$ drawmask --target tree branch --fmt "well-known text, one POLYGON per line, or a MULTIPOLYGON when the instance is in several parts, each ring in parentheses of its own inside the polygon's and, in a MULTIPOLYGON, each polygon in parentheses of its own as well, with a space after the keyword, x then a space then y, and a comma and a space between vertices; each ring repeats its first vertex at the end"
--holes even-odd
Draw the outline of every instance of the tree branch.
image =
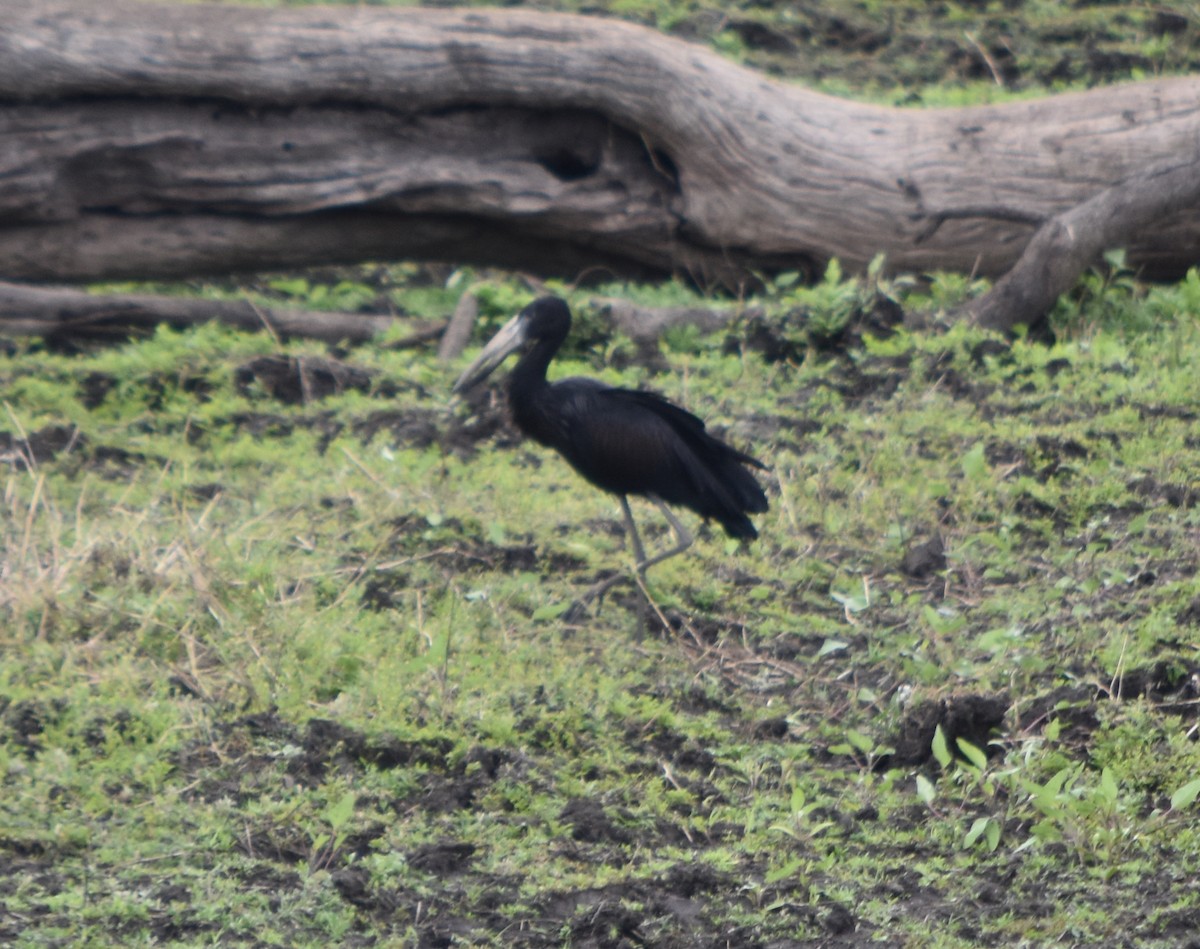
POLYGON ((396 323, 393 317, 284 309, 265 308, 248 301, 205 300, 148 295, 105 295, 64 288, 36 288, 0 281, 0 335, 31 335, 110 336, 136 330, 149 330, 161 323, 177 326, 193 325, 217 320, 244 330, 268 329, 277 335, 310 337, 334 342, 370 340, 396 323))
POLYGON ((1035 323, 1047 313, 1061 294, 1069 290, 1088 267, 1093 265, 1104 251, 1124 246, 1143 229, 1182 208, 1194 208, 1200 201, 1200 154, 1193 154, 1190 159, 1165 162, 1128 178, 1050 220, 1038 230, 1015 265, 986 294, 968 304, 962 312, 982 327, 1008 332, 1018 325, 1035 323))

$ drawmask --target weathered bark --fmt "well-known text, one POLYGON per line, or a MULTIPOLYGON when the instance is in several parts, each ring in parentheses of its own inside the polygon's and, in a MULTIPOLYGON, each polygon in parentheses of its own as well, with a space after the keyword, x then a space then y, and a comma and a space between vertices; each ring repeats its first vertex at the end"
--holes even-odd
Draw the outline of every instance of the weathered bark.
POLYGON ((761 316, 762 310, 758 307, 718 308, 714 309, 688 306, 645 307, 620 298, 593 298, 590 302, 614 327, 639 343, 655 342, 670 329, 687 326, 695 327, 706 333, 712 333, 736 320, 761 316))
MULTIPOLYGON (((705 50, 629 24, 585 17, 493 10, 285 9, 0 0, 0 274, 9 279, 59 281, 127 277, 167 277, 369 259, 408 258, 477 261, 569 276, 596 267, 634 278, 673 273, 734 286, 754 272, 821 266, 832 255, 855 267, 883 251, 893 267, 1002 273, 1014 263, 1038 226, 1143 168, 1193 151, 1200 128, 1200 79, 1159 80, 994 107, 910 111, 843 101, 764 78, 705 50)), ((1126 244, 1131 262, 1155 273, 1179 272, 1200 257, 1200 212, 1180 208, 1126 244)))
POLYGON ((442 363, 450 362, 460 356, 467 346, 478 317, 478 301, 473 293, 467 292, 461 295, 439 344, 437 356, 442 363))

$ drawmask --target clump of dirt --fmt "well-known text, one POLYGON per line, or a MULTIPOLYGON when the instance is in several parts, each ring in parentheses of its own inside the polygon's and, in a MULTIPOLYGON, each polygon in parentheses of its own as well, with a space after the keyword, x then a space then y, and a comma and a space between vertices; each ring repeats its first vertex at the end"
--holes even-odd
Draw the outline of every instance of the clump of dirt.
POLYGON ((1160 660, 1150 665, 1127 670, 1114 680, 1111 687, 1112 697, 1127 700, 1135 698, 1146 698, 1164 710, 1177 712, 1188 718, 1200 716, 1200 663, 1182 657, 1160 660))
POLYGON ((23 437, 6 432, 0 432, 0 461, 18 468, 27 468, 48 463, 62 453, 83 450, 88 444, 88 439, 77 427, 70 425, 48 425, 23 437))
POLYGON ((25 699, 7 706, 0 717, 0 722, 8 731, 14 744, 21 748, 31 757, 41 751, 43 747, 40 737, 54 716, 53 710, 44 703, 36 699, 25 699))
MULTIPOLYGON (((346 425, 331 412, 323 412, 302 416, 287 416, 271 412, 243 411, 215 420, 218 426, 229 426, 238 431, 245 432, 255 439, 286 439, 298 430, 308 430, 319 435, 315 447, 316 452, 323 455, 335 438, 342 434, 346 425)), ((206 427, 194 422, 188 429, 187 437, 190 444, 201 444, 209 435, 206 427)))
POLYGON ((469 866, 470 860, 477 848, 472 844, 455 841, 440 841, 419 847, 409 853, 406 858, 410 866, 440 876, 463 871, 469 866))
POLYGON ((243 396, 252 395, 252 385, 257 384, 271 397, 286 404, 309 404, 332 395, 351 390, 368 391, 373 377, 367 370, 337 360, 312 357, 293 357, 269 355, 256 358, 238 368, 234 375, 235 389, 243 396))
POLYGON ((840 374, 840 378, 831 382, 831 387, 841 394, 849 405, 869 400, 886 401, 893 396, 908 377, 906 368, 887 368, 878 372, 866 370, 857 365, 847 365, 840 374))
POLYGON ((757 740, 767 741, 774 740, 780 740, 787 736, 790 728, 788 720, 784 717, 774 717, 757 722, 752 731, 752 736, 757 740))
POLYGON ((364 419, 356 420, 353 424, 353 431, 366 445, 381 432, 387 432, 392 445, 402 445, 422 449, 437 443, 443 439, 445 424, 444 416, 432 410, 413 409, 406 411, 384 410, 373 412, 364 419))
POLYGON ((917 580, 924 580, 946 569, 947 564, 944 542, 940 534, 935 534, 925 541, 912 544, 904 554, 900 568, 905 575, 917 580))
POLYGON ((809 332, 809 339, 818 350, 842 352, 862 349, 865 335, 880 339, 888 339, 904 322, 905 314, 901 305, 894 299, 876 290, 871 298, 855 307, 847 321, 841 326, 827 330, 812 327, 809 332))
POLYGON ((48 425, 31 433, 26 437, 18 437, 6 432, 0 432, 0 463, 7 463, 18 469, 27 469, 50 463, 61 456, 67 459, 63 469, 69 474, 76 474, 81 470, 89 471, 109 480, 129 480, 149 462, 164 463, 164 459, 129 450, 119 446, 95 444, 75 426, 61 425, 48 425))
POLYGON ((104 404, 109 394, 123 382, 131 388, 137 388, 141 399, 150 411, 159 411, 163 409, 169 394, 180 390, 200 402, 210 401, 215 386, 206 376, 182 370, 173 373, 153 372, 133 378, 121 379, 107 372, 93 371, 78 381, 79 400, 89 410, 94 410, 104 404))
POLYGON ((822 352, 842 354, 850 350, 861 349, 864 337, 868 335, 881 339, 891 336, 904 320, 904 311, 899 302, 877 291, 869 300, 857 306, 843 324, 829 328, 814 324, 810 319, 810 312, 805 309, 794 309, 769 318, 759 314, 751 315, 737 334, 728 334, 724 339, 722 351, 729 356, 747 351, 758 353, 766 363, 800 363, 810 347, 822 352))
MULTIPOLYGON (((560 820, 572 828, 572 838, 577 841, 594 843, 607 842, 622 844, 630 843, 633 838, 629 830, 616 824, 599 801, 588 798, 574 798, 566 804, 559 816, 560 820)), ((628 824, 632 818, 628 812, 618 813, 628 824)))
POLYGON ((126 708, 116 709, 111 715, 99 715, 92 718, 87 724, 83 733, 84 742, 94 749, 102 748, 112 736, 123 741, 135 734, 137 721, 136 716, 126 708))
POLYGON ((1129 483, 1129 489, 1135 494, 1151 502, 1164 503, 1172 507, 1191 509, 1200 501, 1200 489, 1194 486, 1161 482, 1149 475, 1129 483))
POLYGON ((91 471, 106 479, 117 481, 129 481, 150 462, 161 464, 165 463, 165 459, 125 449, 119 446, 97 445, 92 451, 87 467, 91 471))
POLYGON ((993 756, 1000 750, 988 744, 999 731, 1009 707, 1009 700, 999 696, 965 694, 945 699, 918 702, 906 711, 900 724, 900 730, 894 743, 895 751, 893 755, 882 757, 877 767, 884 769, 891 767, 922 765, 932 758, 932 744, 937 728, 941 727, 948 748, 957 753, 957 740, 961 739, 993 756))
POLYGON ((970 356, 976 368, 983 368, 989 358, 1001 365, 1011 365, 1014 361, 1011 344, 1004 340, 989 338, 973 345, 970 350, 970 356))
MULTIPOLYGON (((713 928, 709 920, 709 913, 715 897, 737 887, 734 879, 700 863, 687 862, 674 865, 658 876, 641 881, 615 883, 602 887, 550 893, 539 899, 535 907, 537 916, 565 926, 572 945, 601 948, 646 945, 676 946, 763 945, 753 932, 732 927, 713 928)), ((535 943, 550 945, 553 939, 547 931, 546 938, 535 943)))
POLYGON ((365 444, 382 435, 390 438, 390 444, 421 449, 438 444, 444 452, 454 454, 466 461, 473 457, 482 443, 489 442, 498 447, 511 448, 522 442, 523 437, 512 423, 504 401, 496 396, 495 392, 485 389, 467 394, 469 412, 459 411, 447 416, 444 412, 426 409, 381 409, 353 422, 351 427, 355 435, 365 444))
MULTIPOLYGON (((477 530, 452 517, 433 522, 419 513, 411 512, 390 520, 391 533, 385 547, 388 553, 399 558, 416 558, 437 563, 447 574, 466 574, 498 571, 507 573, 536 571, 559 574, 583 571, 587 562, 573 555, 560 552, 539 552, 533 543, 498 544, 479 536, 477 530)), ((400 566, 372 572, 364 586, 361 601, 363 606, 372 610, 402 608, 412 588, 410 571, 400 566)))
POLYGON ((187 745, 176 756, 176 766, 186 774, 197 776, 191 793, 205 800, 252 798, 256 792, 256 772, 281 760, 289 777, 307 786, 322 783, 330 772, 350 774, 364 766, 389 769, 413 765, 442 766, 453 745, 447 740, 405 741, 391 735, 369 735, 329 719, 311 718, 302 729, 280 717, 274 710, 248 715, 218 725, 218 741, 206 740, 187 745), (279 760, 273 749, 281 746, 297 749, 279 760))
POLYGON ((744 625, 738 622, 701 615, 686 615, 674 609, 668 609, 647 619, 647 631, 653 634, 675 637, 682 635, 705 645, 715 645, 725 640, 741 641, 749 632, 744 625))
POLYGON ((1175 619, 1176 623, 1181 626, 1200 627, 1200 596, 1195 596, 1187 606, 1183 608, 1176 614, 1175 619))
POLYGON ((403 741, 391 735, 369 736, 333 720, 315 718, 308 721, 301 742, 305 754, 289 763, 289 771, 298 777, 302 776, 313 782, 321 782, 329 770, 350 774, 360 765, 367 764, 380 769, 389 769, 418 763, 428 765, 442 763, 453 746, 448 740, 416 742, 403 741))
POLYGON ((96 409, 104 402, 108 395, 117 385, 118 380, 110 374, 102 372, 90 372, 80 382, 80 396, 82 404, 90 411, 96 409))
POLYGON ((1060 725, 1059 739, 1063 746, 1082 750, 1086 749, 1094 732, 1101 726, 1096 707, 1097 689, 1081 684, 1060 685, 1019 705, 1018 722, 1025 731, 1039 732, 1054 718, 1060 725))
POLYGON ((723 353, 727 355, 737 355, 743 352, 757 352, 764 361, 771 364, 781 363, 800 363, 804 358, 806 346, 802 327, 803 317, 800 311, 790 311, 780 316, 771 318, 760 315, 754 315, 747 319, 740 333, 727 335, 723 343, 723 353))
MULTIPOLYGON (((364 767, 416 767, 418 786, 393 800, 379 799, 375 805, 409 815, 417 808, 437 815, 480 806, 487 789, 497 781, 532 787, 550 778, 536 773, 537 763, 512 750, 478 745, 457 759, 449 741, 406 742, 385 736, 370 735, 328 719, 312 719, 301 728, 269 710, 228 721, 180 755, 175 763, 188 779, 189 793, 208 800, 252 800, 263 769, 284 769, 294 781, 318 784, 334 770, 352 777, 364 767)), ((330 869, 332 885, 342 899, 372 917, 405 926, 416 920, 420 946, 504 931, 513 925, 513 906, 520 906, 521 880, 478 871, 479 846, 450 837, 406 849, 402 855, 408 868, 438 880, 437 888, 426 893, 372 886, 371 874, 357 858, 387 846, 387 821, 371 821, 345 835, 338 846, 314 850, 313 838, 297 823, 261 817, 249 819, 236 846, 250 863, 248 886, 289 890, 300 884, 293 870, 280 879, 282 868, 301 864, 330 869)), ((560 945, 563 932, 578 932, 581 944, 612 946, 613 926, 652 937, 656 933, 707 932, 710 909, 708 896, 731 882, 709 866, 685 860, 651 879, 605 887, 539 895, 537 905, 518 910, 518 917, 531 922, 522 939, 526 946, 560 945)), ((713 824, 708 835, 689 834, 664 816, 652 827, 635 827, 635 817, 623 807, 594 797, 578 796, 565 803, 558 818, 569 831, 560 845, 576 859, 625 865, 629 848, 658 840, 673 847, 703 846, 734 829, 713 824)), ((710 785, 697 784, 691 773, 718 767, 713 757, 679 736, 665 733, 653 736, 630 734, 647 771, 661 771, 660 756, 669 756, 677 787, 692 787, 694 802, 677 808, 684 819, 697 807, 710 808, 722 800, 710 785)), ((186 891, 163 892, 163 901, 175 904, 180 926, 190 917, 186 891)))

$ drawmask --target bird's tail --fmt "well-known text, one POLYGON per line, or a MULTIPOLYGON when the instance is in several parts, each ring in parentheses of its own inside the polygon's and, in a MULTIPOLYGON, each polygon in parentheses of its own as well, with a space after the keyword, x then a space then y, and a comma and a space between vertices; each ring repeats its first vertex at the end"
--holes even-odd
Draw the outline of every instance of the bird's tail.
POLYGON ((706 499, 700 514, 716 520, 730 537, 751 540, 757 538, 758 532, 747 515, 768 511, 768 500, 756 478, 746 466, 750 465, 765 470, 765 466, 756 459, 712 438, 709 446, 710 456, 707 464, 702 463, 687 465, 693 476, 699 483, 700 495, 706 499))
POLYGON ((727 459, 722 466, 718 479, 730 501, 721 505, 722 510, 715 516, 728 535, 736 538, 753 539, 758 536, 757 530, 747 515, 751 513, 762 513, 768 510, 767 497, 755 477, 744 465, 744 459, 763 467, 748 456, 727 459))

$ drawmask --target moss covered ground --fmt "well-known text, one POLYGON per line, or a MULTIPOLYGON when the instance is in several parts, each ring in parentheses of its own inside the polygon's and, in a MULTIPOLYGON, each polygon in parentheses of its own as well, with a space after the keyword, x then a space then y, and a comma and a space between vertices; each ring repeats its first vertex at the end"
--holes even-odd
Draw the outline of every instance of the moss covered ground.
MULTIPOLYGON (((1118 269, 1090 275, 1053 316, 1055 339, 1002 339, 960 327, 914 335, 895 325, 896 308, 945 306, 980 288, 952 275, 791 285, 785 275, 756 301, 763 313, 711 336, 677 329, 652 354, 607 330, 591 301, 596 293, 653 303, 698 302, 684 286, 568 288, 578 332, 554 371, 658 389, 764 460, 771 507, 748 546, 699 525, 695 550, 652 570, 646 598, 631 582, 570 622, 565 609, 599 578, 630 568, 617 505, 511 428, 497 387, 450 399, 456 369, 389 340, 346 349, 209 327, 99 345, 13 340, 0 347, 0 941, 16 946, 401 946, 1186 945, 1200 927, 1200 373, 1200 276, 1163 288, 1141 284, 1118 269)), ((1098 31, 1103 4, 894 5, 858 4, 607 8, 685 34, 717 12, 728 22, 697 36, 761 66, 882 96, 893 84, 943 102, 965 90, 935 51, 993 35, 1041 36, 1036 62, 1071 61, 1064 82, 1091 82, 1075 42, 1047 40, 1059 17, 1098 31), (746 22, 761 20, 795 46, 768 53, 798 63, 817 19, 864 23, 892 16, 888 43, 822 52, 845 66, 828 80, 769 62, 746 22), (927 87, 916 52, 889 67, 887 53, 916 27, 936 32, 927 87)), ((480 339, 532 295, 508 275, 405 265, 249 281, 245 291, 339 307, 381 303, 422 317, 448 313, 466 288, 481 299, 480 339)), ((1148 44, 1176 69, 1189 67, 1194 9, 1134 8, 1096 34, 1096 49, 1148 44)), ((652 545, 668 540, 651 507, 637 506, 652 545)), ((1052 82, 1032 66, 1007 84, 1052 82)))

